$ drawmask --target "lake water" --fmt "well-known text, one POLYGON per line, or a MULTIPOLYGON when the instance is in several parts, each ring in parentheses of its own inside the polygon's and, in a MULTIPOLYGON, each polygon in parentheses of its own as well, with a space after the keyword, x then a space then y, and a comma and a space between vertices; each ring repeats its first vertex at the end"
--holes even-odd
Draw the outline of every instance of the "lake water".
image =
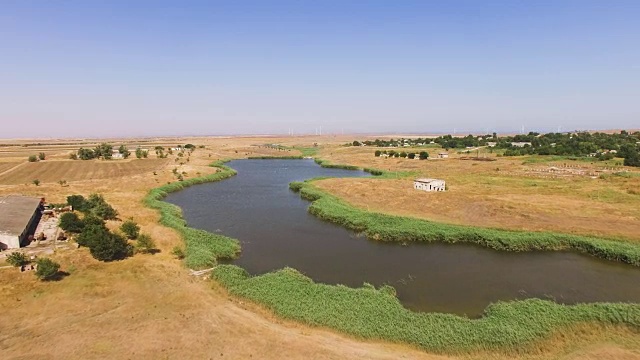
POLYGON ((238 171, 238 175, 220 182, 196 185, 168 196, 166 200, 181 207, 190 226, 234 237, 241 241, 242 255, 231 263, 244 267, 250 274, 260 274, 288 266, 295 268, 318 282, 358 287, 367 282, 377 286, 388 284, 396 288, 399 299, 406 307, 416 311, 450 312, 474 317, 480 315, 488 304, 501 300, 522 299, 532 297, 549 299, 568 304, 583 302, 640 302, 640 268, 570 252, 537 252, 515 253, 500 252, 473 245, 455 244, 427 244, 415 243, 404 246, 398 243, 377 242, 316 218, 307 212, 308 202, 288 189, 288 183, 316 177, 347 177, 368 176, 365 172, 322 168, 310 160, 237 160, 226 164, 238 171))

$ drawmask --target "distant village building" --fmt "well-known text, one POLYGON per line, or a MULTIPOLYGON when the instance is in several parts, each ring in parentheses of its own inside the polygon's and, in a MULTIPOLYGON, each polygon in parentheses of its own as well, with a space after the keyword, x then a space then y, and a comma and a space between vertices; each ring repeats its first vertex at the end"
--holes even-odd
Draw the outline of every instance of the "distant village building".
POLYGON ((495 147, 497 144, 497 142, 488 142, 486 143, 488 147, 495 147))
POLYGON ((515 147, 520 147, 531 146, 531 142, 511 142, 511 145, 515 147))
POLYGON ((445 191, 446 186, 444 180, 427 178, 420 178, 414 180, 414 188, 418 190, 427 191, 445 191))
POLYGON ((442 159, 450 157, 448 156, 450 155, 446 152, 441 152, 439 153, 438 154, 438 158, 442 158, 442 159))
POLYGON ((124 159, 124 155, 117 150, 113 150, 112 153, 112 159, 124 159))
POLYGON ((34 233, 41 216, 42 204, 42 199, 38 198, 15 195, 10 195, 6 196, 0 196, 0 250, 19 248, 21 246, 27 245, 28 237, 34 233))

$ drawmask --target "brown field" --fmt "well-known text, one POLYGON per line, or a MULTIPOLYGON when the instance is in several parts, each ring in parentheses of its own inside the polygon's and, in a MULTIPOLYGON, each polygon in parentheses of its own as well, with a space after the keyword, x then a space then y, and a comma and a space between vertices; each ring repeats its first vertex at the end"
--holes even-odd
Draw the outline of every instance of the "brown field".
MULTIPOLYGON (((93 259, 84 248, 56 253, 54 257, 70 275, 58 282, 37 282, 32 274, 21 274, 13 269, 0 269, 0 351, 2 359, 42 358, 47 359, 125 358, 174 359, 226 358, 237 359, 439 359, 452 358, 475 359, 545 359, 640 359, 640 338, 636 331, 620 327, 588 324, 562 330, 540 344, 536 353, 526 354, 477 353, 451 357, 428 354, 403 345, 359 340, 325 329, 312 328, 276 318, 260 306, 230 297, 217 283, 190 276, 181 263, 170 255, 171 249, 182 241, 174 231, 159 224, 158 213, 143 206, 142 200, 149 189, 176 179, 170 171, 176 166, 189 177, 214 171, 207 165, 215 159, 246 156, 273 155, 271 151, 256 149, 250 145, 271 142, 310 146, 314 141, 323 144, 322 157, 338 163, 352 163, 387 169, 414 168, 424 174, 446 177, 450 184, 451 207, 440 201, 441 210, 432 212, 451 222, 454 207, 468 201, 484 201, 491 210, 507 204, 520 204, 504 212, 535 214, 548 205, 550 199, 537 203, 532 200, 544 195, 580 199, 591 205, 616 204, 619 189, 637 184, 633 180, 626 184, 612 180, 616 194, 602 194, 602 198, 589 197, 590 191, 581 189, 587 182, 547 185, 547 192, 539 190, 544 183, 534 186, 511 176, 498 176, 497 185, 488 181, 497 175, 483 174, 491 169, 451 159, 456 170, 447 170, 447 162, 380 162, 367 154, 372 149, 344 148, 336 145, 350 141, 348 137, 324 137, 297 138, 214 138, 188 139, 195 144, 207 144, 207 149, 197 149, 188 164, 177 165, 172 155, 168 162, 158 163, 152 159, 140 160, 138 167, 149 167, 133 176, 107 177, 100 181, 87 180, 80 167, 69 171, 78 173, 78 178, 64 188, 54 182, 60 179, 55 177, 39 186, 0 183, 0 195, 15 193, 44 197, 53 202, 60 202, 70 194, 100 192, 119 211, 121 218, 133 217, 155 240, 161 252, 154 255, 139 255, 113 263, 102 263, 93 259), (483 195, 454 195, 463 191, 472 191, 477 186, 483 195), (493 193, 506 191, 512 184, 514 188, 509 194, 493 193), (571 195, 572 189, 577 189, 580 195, 571 195), (481 180, 473 181, 474 173, 481 180)), ((432 194, 420 194, 419 200, 413 200, 410 192, 393 188, 412 183, 406 180, 375 180, 349 179, 344 182, 345 190, 337 189, 332 179, 321 184, 360 206, 382 206, 377 189, 383 189, 403 198, 390 203, 382 211, 426 217, 418 204, 434 202, 432 194)), ((32 165, 61 164, 79 164, 104 165, 112 162, 46 161, 32 165)), ((486 166, 518 168, 518 161, 499 161, 486 166)), ((635 199, 623 197, 621 215, 635 206, 635 199)), ((602 212, 588 213, 583 216, 603 216, 602 212)), ((24 172, 29 182, 35 174, 24 172)))
POLYGON ((163 167, 168 163, 168 159, 136 159, 128 160, 113 160, 109 161, 93 160, 84 161, 78 160, 61 160, 59 161, 49 160, 31 163, 24 163, 12 170, 0 175, 0 184, 11 184, 9 185, 30 183, 35 179, 39 179, 42 183, 53 182, 57 182, 61 180, 74 181, 90 180, 112 178, 122 178, 140 174, 146 172, 152 172, 163 167))
MULTIPOLYGON (((463 155, 451 154, 452 158, 423 161, 397 158, 387 159, 374 157, 375 148, 361 147, 336 147, 324 149, 319 156, 337 164, 352 164, 394 171, 414 171, 417 177, 430 177, 446 179, 448 188, 446 192, 432 193, 413 190, 413 177, 398 179, 330 179, 317 182, 320 187, 337 195, 356 206, 378 212, 402 215, 456 224, 535 231, 552 231, 608 237, 617 237, 640 242, 640 174, 636 171, 632 177, 613 176, 603 179, 584 176, 561 178, 530 176, 525 171, 531 164, 523 164, 523 158, 495 157, 493 162, 462 160, 457 158, 463 155)), ((601 164, 579 163, 575 166, 598 168, 601 164)), ((438 151, 427 149, 434 156, 438 151)))

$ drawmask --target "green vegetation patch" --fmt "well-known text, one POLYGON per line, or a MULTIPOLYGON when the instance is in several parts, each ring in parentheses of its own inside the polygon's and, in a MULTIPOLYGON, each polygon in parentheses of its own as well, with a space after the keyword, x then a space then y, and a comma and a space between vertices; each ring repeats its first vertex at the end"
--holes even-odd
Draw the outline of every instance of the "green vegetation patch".
POLYGON ((262 159, 279 159, 292 160, 296 160, 303 159, 303 156, 253 156, 247 158, 253 160, 262 159))
POLYGON ((185 264, 190 268, 194 269, 210 267, 216 264, 216 258, 235 258, 240 251, 240 244, 238 240, 228 237, 189 227, 183 218, 181 210, 178 206, 162 201, 168 194, 185 188, 192 185, 222 180, 235 175, 236 171, 226 166, 220 161, 210 165, 221 170, 213 174, 172 183, 151 190, 145 198, 145 204, 150 207, 159 210, 161 215, 160 223, 174 229, 179 232, 185 241, 185 264))
POLYGON ((301 197, 312 202, 309 208, 309 212, 322 219, 342 226, 357 232, 361 232, 371 239, 385 241, 407 242, 411 241, 430 242, 438 241, 449 243, 465 242, 478 244, 492 249, 506 251, 563 250, 574 250, 609 260, 622 262, 640 267, 640 245, 622 241, 550 232, 534 232, 514 231, 445 224, 412 218, 375 213, 358 209, 319 189, 309 182, 295 183, 292 189, 300 192, 301 197))
POLYGON ((327 326, 366 339, 382 339, 413 344, 429 351, 450 353, 480 350, 519 350, 525 346, 549 335, 559 327, 589 321, 640 326, 640 304, 582 304, 570 306, 560 305, 546 300, 530 299, 522 301, 500 302, 488 306, 482 318, 472 319, 450 314, 413 312, 404 308, 395 295, 393 288, 386 286, 376 289, 368 283, 357 289, 339 285, 335 286, 316 283, 296 270, 288 268, 258 276, 251 277, 244 269, 231 265, 220 265, 213 270, 212 277, 227 287, 231 293, 261 303, 280 316, 315 326, 327 326))

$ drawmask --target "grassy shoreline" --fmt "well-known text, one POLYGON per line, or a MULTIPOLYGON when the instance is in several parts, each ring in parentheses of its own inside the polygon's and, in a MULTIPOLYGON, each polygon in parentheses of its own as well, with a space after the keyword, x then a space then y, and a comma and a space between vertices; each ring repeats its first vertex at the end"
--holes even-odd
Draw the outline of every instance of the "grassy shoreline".
MULTIPOLYGON (((363 339, 378 339, 411 344, 428 351, 443 353, 461 353, 486 350, 509 352, 520 352, 560 329, 587 322, 620 325, 640 329, 640 304, 599 303, 564 305, 545 300, 535 299, 495 303, 488 306, 480 319, 473 319, 451 314, 413 312, 404 308, 395 295, 395 290, 388 285, 377 289, 366 283, 360 288, 316 283, 296 270, 287 268, 257 276, 251 276, 243 269, 234 265, 218 265, 213 270, 212 277, 227 288, 231 294, 248 299, 264 306, 280 316, 314 326, 328 327, 363 339)), ((308 181, 291 183, 290 188, 312 202, 308 211, 322 219, 336 223, 380 241, 425 241, 472 242, 499 250, 516 251, 572 249, 611 260, 621 261, 640 266, 640 247, 601 239, 550 233, 531 233, 477 228, 433 223, 422 220, 366 212, 346 204, 336 197, 322 191, 308 181)), ((220 162, 210 165, 220 169, 218 173, 165 185, 150 191, 144 202, 149 206, 161 211, 161 223, 177 230, 185 238, 186 254, 185 263, 190 269, 214 266, 217 258, 234 258, 240 251, 239 242, 235 239, 187 227, 179 208, 162 200, 167 194, 195 184, 226 179, 237 173, 220 162)))

